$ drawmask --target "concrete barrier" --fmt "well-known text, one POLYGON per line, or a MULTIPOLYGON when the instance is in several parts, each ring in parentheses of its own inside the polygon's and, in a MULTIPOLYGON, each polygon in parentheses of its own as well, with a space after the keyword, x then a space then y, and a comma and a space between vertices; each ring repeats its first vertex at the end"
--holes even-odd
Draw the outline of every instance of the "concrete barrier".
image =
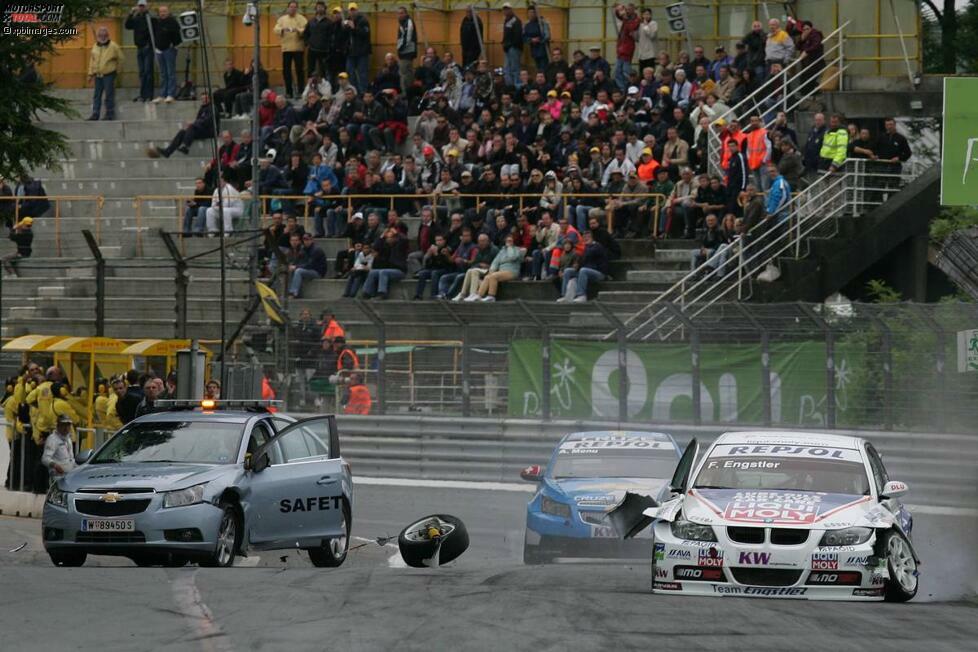
MULTIPOLYGON (((567 433, 585 430, 631 429, 661 431, 672 435, 684 446, 693 436, 706 445, 723 432, 734 430, 764 430, 740 426, 692 426, 672 424, 620 424, 585 421, 541 421, 518 419, 464 419, 448 417, 406 416, 365 417, 341 415, 339 419, 343 456, 351 461, 355 474, 367 476, 505 482, 519 482, 519 471, 527 465, 546 463, 557 441, 567 433)), ((966 435, 834 430, 833 433, 862 437, 872 441, 883 456, 891 477, 908 483, 911 488, 909 503, 973 508, 978 500, 978 437, 966 435)))

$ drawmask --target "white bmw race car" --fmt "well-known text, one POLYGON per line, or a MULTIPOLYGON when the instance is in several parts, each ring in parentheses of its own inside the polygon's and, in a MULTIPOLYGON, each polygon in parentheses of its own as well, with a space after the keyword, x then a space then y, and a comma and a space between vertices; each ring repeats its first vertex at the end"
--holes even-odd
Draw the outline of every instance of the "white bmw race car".
POLYGON ((694 439, 685 451, 671 483, 672 497, 658 506, 652 498, 630 495, 611 513, 611 521, 626 538, 653 522, 652 591, 700 595, 773 597, 815 599, 908 601, 917 593, 919 559, 910 540, 912 517, 898 499, 908 491, 907 484, 889 480, 880 456, 868 441, 847 436, 786 432, 738 432, 721 435, 694 468, 699 446, 694 439))

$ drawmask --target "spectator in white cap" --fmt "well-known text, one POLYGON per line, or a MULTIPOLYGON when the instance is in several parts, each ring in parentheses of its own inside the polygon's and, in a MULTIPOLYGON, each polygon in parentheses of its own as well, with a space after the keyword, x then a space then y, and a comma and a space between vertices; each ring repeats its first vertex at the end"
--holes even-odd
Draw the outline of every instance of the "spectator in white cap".
POLYGON ((75 468, 74 451, 72 440, 73 420, 68 414, 60 414, 57 419, 55 430, 49 434, 45 440, 44 449, 41 459, 41 464, 48 469, 49 475, 52 481, 64 475, 75 468))

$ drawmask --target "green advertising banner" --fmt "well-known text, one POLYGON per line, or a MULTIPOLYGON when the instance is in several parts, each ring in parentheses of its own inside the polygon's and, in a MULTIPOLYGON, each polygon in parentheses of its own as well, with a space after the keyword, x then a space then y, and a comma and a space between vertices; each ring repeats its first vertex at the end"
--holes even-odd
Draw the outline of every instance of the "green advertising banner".
POLYGON ((942 156, 941 193, 940 204, 947 206, 978 206, 978 77, 945 77, 944 82, 944 112, 942 156))
MULTIPOLYGON (((553 418, 618 418, 618 349, 614 342, 553 341, 551 347, 551 411, 553 418)), ((691 353, 687 344, 632 344, 627 348, 626 365, 628 380, 627 408, 629 420, 654 422, 693 421, 691 353)), ((703 423, 763 423, 762 357, 760 345, 703 344, 700 348, 700 409, 703 423)), ((778 343, 770 345, 770 382, 772 423, 783 425, 816 426, 825 424, 827 394, 826 383, 825 345, 821 342, 778 343)), ((518 340, 511 342, 509 358, 509 415, 515 417, 537 416, 541 413, 542 371, 541 342, 537 340, 518 340)), ((863 362, 860 353, 837 344, 835 390, 836 424, 845 425, 851 370, 863 362)))

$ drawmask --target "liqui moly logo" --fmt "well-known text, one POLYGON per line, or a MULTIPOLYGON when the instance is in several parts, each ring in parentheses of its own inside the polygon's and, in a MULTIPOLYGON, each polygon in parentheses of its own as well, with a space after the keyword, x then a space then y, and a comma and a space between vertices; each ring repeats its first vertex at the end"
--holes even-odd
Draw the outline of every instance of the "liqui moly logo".
POLYGON ((820 496, 815 494, 762 492, 739 492, 727 504, 722 515, 727 520, 741 522, 790 524, 811 524, 815 522, 821 500, 820 496))
POLYGON ((834 553, 813 553, 811 561, 811 570, 838 570, 838 555, 834 553))

